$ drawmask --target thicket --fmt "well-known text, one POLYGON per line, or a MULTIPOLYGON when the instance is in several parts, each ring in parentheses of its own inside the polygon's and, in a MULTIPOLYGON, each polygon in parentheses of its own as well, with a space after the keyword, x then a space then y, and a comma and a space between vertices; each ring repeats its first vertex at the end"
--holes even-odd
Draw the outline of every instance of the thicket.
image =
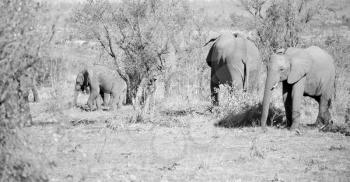
MULTIPOLYGON (((347 80, 349 69, 350 59, 349 48, 349 38, 345 36, 341 33, 343 23, 339 17, 325 5, 325 1, 315 0, 241 0, 242 5, 252 16, 256 34, 255 42, 258 46, 266 63, 270 55, 280 49, 286 49, 290 47, 306 47, 315 45, 325 49, 333 56, 336 66, 336 87, 335 100, 333 104, 334 111, 333 116, 339 123, 343 123, 349 119, 349 109, 350 105, 348 100, 350 84, 347 80)), ((312 103, 308 103, 307 107, 311 107, 312 103)))
POLYGON ((42 48, 45 43, 42 32, 38 24, 42 6, 41 4, 30 0, 5 0, 0 2, 0 89, 0 181, 47 181, 47 178, 35 161, 30 155, 26 143, 21 136, 21 127, 31 122, 30 107, 29 109, 28 96, 29 88, 31 87, 33 79, 37 73, 38 63, 41 59, 42 48))
MULTIPOLYGON (((172 80, 177 76, 183 77, 188 68, 183 65, 194 65, 197 60, 189 56, 197 53, 202 40, 196 41, 203 36, 198 25, 201 22, 195 22, 195 15, 189 6, 189 2, 184 0, 176 1, 153 0, 149 1, 140 0, 132 1, 124 0, 116 3, 112 3, 102 0, 88 1, 82 7, 77 9, 72 19, 82 34, 91 39, 97 40, 104 51, 112 58, 115 68, 128 84, 128 102, 133 104, 135 111, 139 113, 136 119, 144 113, 148 113, 149 98, 153 97, 156 80, 164 82, 166 95, 170 93, 172 80)), ((191 69, 196 70, 196 67, 191 66, 191 69)), ((199 83, 201 86, 202 79, 199 83)))

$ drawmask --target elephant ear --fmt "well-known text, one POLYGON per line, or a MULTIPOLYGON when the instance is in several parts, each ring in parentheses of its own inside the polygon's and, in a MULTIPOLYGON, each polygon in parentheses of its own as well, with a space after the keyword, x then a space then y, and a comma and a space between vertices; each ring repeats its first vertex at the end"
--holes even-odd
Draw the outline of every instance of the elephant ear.
POLYGON ((91 82, 91 78, 93 77, 93 73, 92 70, 86 69, 84 71, 83 69, 84 84, 82 85, 87 86, 89 86, 91 82))
POLYGON ((290 84, 292 84, 298 81, 306 75, 309 71, 311 67, 312 63, 312 59, 306 56, 299 56, 295 57, 295 56, 290 58, 290 72, 288 76, 287 82, 290 84))
POLYGON ((207 56, 206 61, 209 67, 211 67, 211 63, 212 55, 214 47, 214 45, 211 46, 213 47, 211 47, 207 56))
POLYGON ((217 36, 217 37, 211 39, 206 43, 205 44, 203 47, 207 46, 209 43, 214 42, 214 43, 211 47, 207 56, 206 61, 209 67, 210 66, 211 68, 211 60, 212 54, 216 40, 221 36, 217 36))

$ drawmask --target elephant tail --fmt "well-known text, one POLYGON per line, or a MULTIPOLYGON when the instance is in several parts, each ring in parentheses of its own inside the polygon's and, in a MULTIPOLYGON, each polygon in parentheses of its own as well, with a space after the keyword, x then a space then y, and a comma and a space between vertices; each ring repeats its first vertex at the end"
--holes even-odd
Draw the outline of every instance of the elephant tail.
MULTIPOLYGON (((245 67, 243 71, 237 67, 232 65, 232 68, 236 70, 240 73, 242 81, 244 82, 246 78, 246 69, 245 67)), ((244 67, 246 66, 245 64, 244 67)))

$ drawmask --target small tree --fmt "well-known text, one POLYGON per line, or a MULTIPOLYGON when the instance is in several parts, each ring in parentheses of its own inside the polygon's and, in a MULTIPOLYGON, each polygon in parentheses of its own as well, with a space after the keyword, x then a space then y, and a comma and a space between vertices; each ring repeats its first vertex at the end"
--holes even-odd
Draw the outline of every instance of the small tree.
POLYGON ((133 103, 136 108, 150 108, 141 106, 146 103, 140 100, 147 100, 148 96, 154 93, 143 92, 147 90, 154 92, 154 90, 145 87, 154 87, 154 81, 157 76, 164 74, 165 68, 164 56, 168 53, 170 43, 173 43, 175 35, 179 33, 186 24, 186 16, 188 16, 188 6, 185 1, 143 0, 130 1, 126 0, 113 4, 103 0, 99 0, 93 1, 91 0, 84 4, 82 8, 77 10, 72 20, 79 25, 78 29, 88 37, 97 39, 104 51, 107 52, 114 61, 116 69, 120 76, 127 82, 128 88, 128 101, 133 103), (135 97, 143 95, 142 99, 135 97))
MULTIPOLYGON (((0 16, 1 20, 0 30, 1 34, 0 41, 0 76, 2 79, 0 82, 0 105, 4 112, 8 113, 10 111, 23 111, 20 109, 14 109, 22 104, 18 105, 24 98, 24 93, 27 89, 26 85, 29 80, 25 77, 31 77, 35 68, 36 64, 39 60, 39 54, 42 42, 37 30, 37 22, 36 15, 40 9, 40 4, 29 1, 24 1, 17 0, 13 1, 2 1, 0 4, 1 12, 0 16), (7 109, 12 107, 13 109, 7 109)), ((19 122, 23 122, 23 119, 18 119, 17 115, 21 113, 17 113, 11 117, 9 114, 1 115, 6 117, 0 121, 7 122, 10 124, 15 120, 19 122)))
POLYGON ((23 146, 22 139, 18 137, 16 128, 31 120, 27 98, 28 86, 32 79, 29 79, 35 71, 36 64, 38 59, 42 42, 39 34, 37 22, 38 18, 38 14, 41 8, 40 4, 30 0, 4 0, 0 2, 0 84, 0 176, 1 181, 47 181, 46 177, 42 175, 40 171, 33 171, 33 164, 26 161, 22 158, 24 156, 18 156, 18 150, 25 150, 23 146))
POLYGON ((321 10, 322 4, 320 0, 241 0, 242 4, 249 13, 253 16, 257 29, 257 35, 258 39, 256 40, 257 44, 263 55, 264 60, 273 52, 280 48, 297 47, 300 43, 300 36, 307 28, 307 26, 315 15, 321 10))

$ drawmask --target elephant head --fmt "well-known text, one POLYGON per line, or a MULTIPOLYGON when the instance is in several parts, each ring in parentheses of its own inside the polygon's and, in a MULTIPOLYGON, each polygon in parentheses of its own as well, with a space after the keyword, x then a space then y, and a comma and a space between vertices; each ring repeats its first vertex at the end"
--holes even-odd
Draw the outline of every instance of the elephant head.
POLYGON ((74 99, 73 103, 75 107, 77 103, 77 99, 79 92, 86 92, 86 93, 90 91, 90 87, 89 89, 90 83, 91 72, 85 69, 83 71, 79 72, 76 78, 76 80, 74 92, 74 99))
POLYGON ((287 84, 293 84, 299 81, 299 80, 307 75, 309 71, 312 64, 312 60, 308 54, 296 48, 289 48, 285 54, 281 53, 277 54, 273 54, 270 58, 267 67, 267 76, 266 80, 263 101, 263 106, 262 115, 260 120, 262 127, 266 127, 266 123, 270 102, 272 91, 278 84, 280 82, 287 82, 287 84))

